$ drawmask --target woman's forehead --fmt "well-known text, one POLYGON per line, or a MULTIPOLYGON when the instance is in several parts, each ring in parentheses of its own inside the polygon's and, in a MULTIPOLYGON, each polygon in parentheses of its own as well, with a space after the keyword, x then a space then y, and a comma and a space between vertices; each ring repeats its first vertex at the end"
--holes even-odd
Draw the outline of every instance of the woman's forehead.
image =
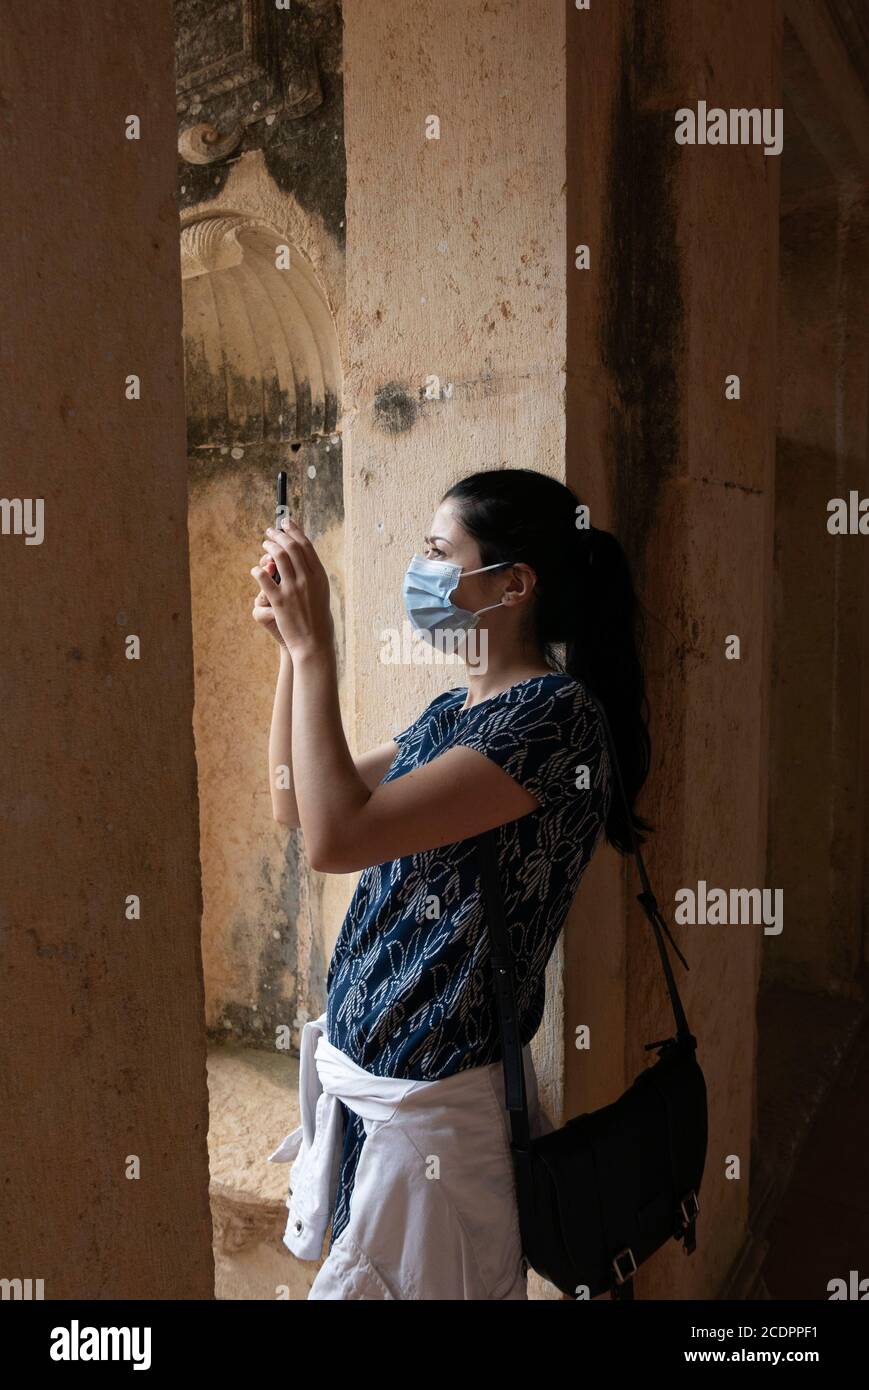
POLYGON ((462 539, 467 537, 467 533, 461 525, 452 506, 449 502, 445 502, 440 505, 432 518, 427 536, 428 540, 442 539, 454 544, 459 543, 462 539))

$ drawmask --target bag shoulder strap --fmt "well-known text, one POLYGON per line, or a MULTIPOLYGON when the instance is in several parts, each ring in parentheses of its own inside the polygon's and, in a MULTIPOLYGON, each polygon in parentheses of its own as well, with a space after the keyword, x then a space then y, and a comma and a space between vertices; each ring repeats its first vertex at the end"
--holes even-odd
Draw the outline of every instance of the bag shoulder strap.
MULTIPOLYGON (((481 885, 487 913, 496 1001, 499 1017, 506 1092, 506 1107, 510 1113, 514 1147, 526 1148, 530 1139, 522 1049, 513 983, 512 963, 501 887, 495 830, 488 830, 478 837, 481 867, 481 885)), ((686 969, 688 964, 672 937, 662 916, 647 874, 626 795, 609 723, 602 705, 586 687, 588 696, 601 718, 617 790, 624 808, 638 873, 643 891, 636 896, 654 931, 679 1038, 690 1037, 690 1032, 662 934, 663 930, 686 969)), ((661 1047, 664 1043, 652 1043, 646 1048, 661 1047)))
POLYGON ((688 964, 672 937, 666 922, 662 916, 648 877, 624 787, 622 776, 608 719, 602 705, 591 692, 587 691, 590 699, 597 709, 604 727, 610 757, 620 798, 623 806, 639 877, 643 891, 636 896, 653 928, 679 1037, 687 1036, 690 1032, 662 935, 662 929, 685 968, 689 969, 688 964))

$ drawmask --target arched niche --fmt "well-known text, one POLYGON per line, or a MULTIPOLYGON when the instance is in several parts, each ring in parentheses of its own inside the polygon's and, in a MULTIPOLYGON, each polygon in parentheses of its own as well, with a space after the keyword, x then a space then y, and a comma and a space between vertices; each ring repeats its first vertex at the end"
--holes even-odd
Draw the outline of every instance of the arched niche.
POLYGON ((274 231, 240 215, 219 215, 195 220, 181 230, 181 258, 183 293, 185 378, 189 449, 301 440, 334 432, 338 418, 340 391, 340 359, 333 315, 309 260, 274 231))

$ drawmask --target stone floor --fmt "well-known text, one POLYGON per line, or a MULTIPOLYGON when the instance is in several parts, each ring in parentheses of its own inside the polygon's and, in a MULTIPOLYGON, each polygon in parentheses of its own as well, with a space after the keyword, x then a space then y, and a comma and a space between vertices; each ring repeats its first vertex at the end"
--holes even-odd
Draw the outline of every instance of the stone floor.
POLYGON ((305 1299, 319 1264, 299 1261, 281 1243, 287 1217, 286 1202, 290 1164, 268 1163, 268 1156, 299 1122, 298 1095, 298 1059, 287 1056, 224 1043, 208 1050, 210 1197, 214 1230, 215 1290, 217 1299, 305 1299))
POLYGON ((828 1282, 835 1277, 848 1281, 850 1270, 858 1270, 858 1278, 869 1279, 869 1056, 869 1020, 864 1020, 812 1121, 766 1234, 769 1247, 760 1272, 770 1299, 797 1300, 829 1299, 828 1282))
POLYGON ((752 1157, 750 1216, 751 1240, 719 1297, 739 1299, 826 1299, 829 1280, 863 1264, 869 1277, 865 1181, 869 1141, 869 1017, 862 1000, 813 994, 776 986, 762 990, 758 1004, 758 1134, 752 1157))

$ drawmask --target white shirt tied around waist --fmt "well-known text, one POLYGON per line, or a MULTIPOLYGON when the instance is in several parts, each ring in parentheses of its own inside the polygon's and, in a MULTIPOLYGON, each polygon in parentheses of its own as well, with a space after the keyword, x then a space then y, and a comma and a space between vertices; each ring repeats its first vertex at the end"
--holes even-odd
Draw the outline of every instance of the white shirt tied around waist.
MULTIPOLYGON (((355 1173, 349 1219, 322 1264, 307 1296, 312 1299, 527 1299, 501 1061, 469 1068, 432 1081, 382 1077, 366 1071, 327 1041, 325 1014, 304 1026, 301 1039, 299 1085, 301 1122, 270 1156, 270 1161, 294 1163, 290 1175, 289 1214, 283 1242, 299 1259, 319 1260, 337 1192, 343 1136, 339 1101, 361 1116, 366 1135, 355 1173)), ((523 1050, 531 1135, 551 1131, 552 1123, 540 1104, 529 1044, 523 1050)))
POLYGON ((300 1260, 319 1260, 336 1197, 343 1140, 343 1127, 339 1101, 361 1116, 368 1133, 369 1122, 390 1120, 401 1101, 412 1091, 437 1086, 437 1082, 378 1076, 364 1069, 329 1042, 326 1033, 326 1013, 304 1025, 300 1042, 299 1092, 301 1124, 289 1134, 269 1157, 269 1162, 294 1162, 290 1175, 289 1214, 283 1242, 300 1260))

